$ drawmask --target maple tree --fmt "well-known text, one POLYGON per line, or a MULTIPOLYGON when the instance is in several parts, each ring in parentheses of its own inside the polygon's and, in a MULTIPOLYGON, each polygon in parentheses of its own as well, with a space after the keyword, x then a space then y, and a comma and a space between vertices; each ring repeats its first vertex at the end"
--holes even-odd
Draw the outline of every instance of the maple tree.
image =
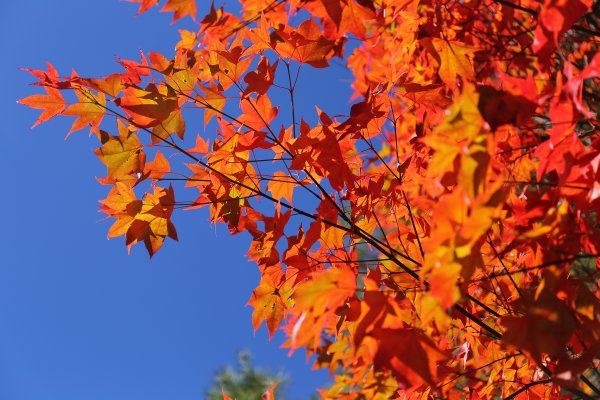
MULTIPOLYGON (((304 347, 318 368, 328 368, 336 377, 331 387, 320 391, 324 399, 522 398, 533 399, 592 398, 600 397, 600 299, 598 261, 600 250, 600 90, 600 2, 589 0, 272 0, 240 0, 241 9, 233 13, 213 4, 208 14, 198 20, 195 0, 167 0, 161 11, 174 12, 173 21, 189 16, 198 24, 195 30, 181 30, 174 55, 142 53, 139 60, 118 60, 124 71, 97 78, 61 76, 50 63, 47 70, 29 70, 46 92, 19 100, 25 105, 43 110, 35 125, 59 115, 76 117, 70 133, 88 127, 101 144, 95 153, 108 171, 98 182, 111 187, 100 208, 113 222, 108 237, 124 236, 128 248, 142 241, 152 257, 167 238, 178 239, 171 217, 175 209, 209 207, 211 221, 226 223, 231 234, 246 232, 252 237, 247 257, 257 264, 262 276, 250 299, 255 330, 264 322, 271 336, 282 328, 291 351, 304 347), (353 95, 344 115, 331 115, 331 105, 296 96, 306 70, 332 68, 334 61, 351 71, 353 95), (315 111, 300 113, 300 103, 309 103, 315 111), (201 123, 191 110, 202 111, 201 123), (181 201, 194 192, 194 201, 181 201)), ((140 3, 139 14, 159 4, 159 0, 129 0, 140 3)))

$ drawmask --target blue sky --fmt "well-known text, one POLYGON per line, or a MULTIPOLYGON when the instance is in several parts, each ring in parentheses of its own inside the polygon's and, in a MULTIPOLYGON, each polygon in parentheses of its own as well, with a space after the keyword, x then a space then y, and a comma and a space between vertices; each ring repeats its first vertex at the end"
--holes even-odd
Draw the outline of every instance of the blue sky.
MULTIPOLYGON (((50 121, 30 130, 39 113, 14 102, 40 90, 27 85, 35 79, 18 67, 43 68, 47 59, 65 76, 74 67, 81 76, 103 75, 120 70, 114 57, 138 59, 140 49, 170 55, 178 38, 177 29, 186 26, 185 22, 169 27, 171 16, 153 11, 136 18, 137 5, 111 0, 67 0, 34 2, 0 1, 0 74, 4 88, 0 92, 2 123, 0 169, 3 173, 0 207, 4 222, 0 237, 0 398, 10 400, 40 400, 201 399, 216 369, 235 362, 237 351, 248 348, 254 355, 256 365, 274 370, 285 369, 291 377, 287 400, 302 400, 328 379, 325 371, 312 372, 302 351, 288 359, 280 334, 269 344, 265 327, 254 335, 250 319, 251 309, 245 305, 260 276, 244 255, 250 242, 247 235, 229 237, 225 226, 211 227, 206 210, 175 214, 180 243, 170 241, 150 260, 141 244, 128 255, 122 238, 107 240, 106 233, 110 225, 98 211, 98 199, 104 198, 108 189, 96 183, 95 176, 105 176, 105 168, 92 153, 98 142, 84 131, 76 132, 67 141, 63 140, 72 120, 67 118, 50 121)), ((320 101, 339 101, 340 93, 321 90, 332 78, 326 76, 301 87, 299 96, 311 101, 318 88, 320 101)))

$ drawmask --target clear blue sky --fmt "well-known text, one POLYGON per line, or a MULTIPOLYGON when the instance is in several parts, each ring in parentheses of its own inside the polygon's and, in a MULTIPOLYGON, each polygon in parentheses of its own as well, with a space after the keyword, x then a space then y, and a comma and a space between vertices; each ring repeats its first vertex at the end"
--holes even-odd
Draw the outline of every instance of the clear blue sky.
MULTIPOLYGON (((72 120, 57 119, 30 130, 39 113, 14 102, 40 90, 27 85, 35 79, 18 67, 42 68, 48 59, 66 76, 74 67, 81 76, 103 75, 120 70, 113 57, 138 59, 139 49, 170 55, 178 37, 177 30, 186 23, 169 26, 171 15, 154 11, 135 18, 136 5, 112 0, 36 0, 32 1, 0 1, 1 107, 0 170, 3 176, 0 203, 4 222, 0 234, 0 400, 117 400, 202 399, 215 369, 234 362, 239 349, 250 349, 258 366, 286 370, 291 376, 288 400, 302 400, 327 379, 325 371, 311 372, 302 351, 288 359, 286 350, 278 348, 283 339, 279 335, 269 344, 264 326, 255 336, 250 321, 251 309, 245 305, 259 277, 255 266, 245 259, 249 236, 230 237, 223 225, 214 230, 207 221, 207 211, 180 213, 174 217, 181 242, 170 241, 150 262, 143 246, 137 245, 128 257, 122 238, 106 240, 109 224, 98 211, 98 199, 105 197, 107 189, 96 182, 95 176, 105 176, 105 169, 92 152, 98 143, 83 131, 73 134, 68 141, 63 140, 72 120)), ((327 76, 302 87, 306 99, 332 77, 327 76)), ((328 90, 326 101, 339 99, 340 94, 328 90)))

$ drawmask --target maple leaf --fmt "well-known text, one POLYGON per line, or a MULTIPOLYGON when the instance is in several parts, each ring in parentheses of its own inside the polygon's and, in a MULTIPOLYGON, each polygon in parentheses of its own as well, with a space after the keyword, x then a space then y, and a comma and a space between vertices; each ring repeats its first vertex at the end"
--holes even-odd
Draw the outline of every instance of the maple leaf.
POLYGON ((152 7, 159 4, 159 0, 128 0, 129 2, 140 3, 141 3, 137 13, 137 15, 139 15, 145 12, 152 7))
POLYGON ((161 12, 174 12, 173 20, 172 20, 171 24, 184 17, 190 15, 195 22, 197 9, 195 0, 167 0, 167 1, 161 10, 161 12))
POLYGON ((107 177, 98 179, 103 184, 113 184, 117 182, 122 182, 126 184, 133 185, 141 177, 144 170, 145 160, 146 157, 142 146, 136 133, 127 128, 122 122, 118 121, 118 126, 119 136, 112 136, 105 132, 101 131, 101 142, 104 144, 94 152, 107 167, 108 171, 107 177))
POLYGON ((180 35, 181 39, 176 45, 176 50, 191 50, 195 48, 198 44, 197 39, 198 41, 198 33, 186 30, 179 30, 180 35))
POLYGON ((259 328, 263 321, 266 323, 269 333, 271 339, 282 322, 285 310, 293 304, 292 299, 293 289, 290 282, 285 281, 280 284, 281 277, 278 279, 270 275, 263 275, 259 286, 253 291, 251 299, 248 302, 254 309, 252 316, 252 321, 255 331, 259 328))
POLYGON ((316 68, 323 68, 328 66, 328 60, 335 46, 335 41, 326 39, 321 33, 318 25, 314 20, 310 19, 301 23, 298 29, 294 30, 279 28, 272 35, 271 46, 283 57, 293 59, 302 63, 306 63, 316 68))
POLYGON ((333 318, 337 309, 345 303, 347 299, 355 294, 356 288, 356 276, 351 270, 343 268, 335 268, 323 272, 310 280, 298 285, 295 290, 294 295, 295 309, 298 309, 310 311, 309 318, 306 318, 306 314, 296 321, 292 329, 294 333, 291 338, 291 345, 292 349, 296 348, 302 345, 312 343, 315 337, 319 337, 323 328, 328 318, 333 318))
POLYGON ((205 31, 209 28, 223 22, 222 20, 224 12, 223 11, 223 7, 216 9, 214 5, 214 1, 212 1, 209 13, 205 15, 203 19, 199 22, 202 27, 202 30, 205 31))
POLYGON ((252 61, 252 57, 247 55, 245 49, 235 42, 228 50, 221 45, 216 45, 215 49, 209 52, 210 57, 207 62, 211 75, 214 79, 218 79, 219 86, 226 90, 235 85, 250 66, 252 61))
POLYGON ((128 249, 137 242, 143 241, 151 258, 162 245, 167 236, 177 241, 177 233, 170 219, 175 202, 173 190, 171 186, 167 189, 159 187, 154 187, 154 193, 147 193, 145 198, 141 200, 137 199, 131 187, 126 185, 121 182, 117 182, 105 200, 101 202, 101 211, 117 219, 110 228, 108 236, 113 237, 125 235, 128 249))
POLYGON ((108 234, 108 238, 120 236, 126 233, 127 230, 133 219, 135 208, 129 205, 137 205, 138 203, 136 196, 131 187, 121 182, 117 182, 110 191, 105 199, 100 201, 101 205, 99 210, 112 217, 117 218, 109 230, 108 234))
POLYGON ((39 81, 33 85, 40 86, 61 87, 65 83, 60 82, 60 78, 58 72, 54 66, 50 62, 46 62, 47 67, 47 71, 40 70, 36 70, 25 68, 20 68, 23 70, 31 74, 40 80, 39 81))
POLYGON ((178 239, 176 230, 170 219, 175 202, 173 189, 170 185, 168 189, 155 186, 153 194, 148 193, 142 202, 139 210, 126 233, 126 244, 128 247, 140 241, 143 241, 151 257, 162 245, 166 236, 176 240, 178 239))
POLYGON ((243 124, 256 132, 257 132, 265 128, 278 114, 278 107, 273 107, 268 96, 259 96, 256 100, 249 97, 242 98, 240 104, 243 114, 237 119, 243 124))
POLYGON ((108 95, 112 97, 116 97, 121 91, 123 89, 122 78, 121 74, 117 74, 115 73, 103 78, 79 78, 79 81, 83 82, 90 87, 97 91, 108 95))
POLYGON ((552 356, 560 356, 564 351, 566 344, 575 330, 576 321, 572 315, 567 305, 548 290, 543 288, 534 298, 529 296, 521 299, 513 305, 523 311, 527 317, 510 315, 502 318, 500 322, 506 329, 503 337, 507 343, 531 354, 532 358, 537 359, 543 354, 548 354, 552 356))
POLYGON ((177 100, 161 90, 157 86, 150 84, 145 89, 141 89, 131 86, 124 90, 124 96, 119 98, 115 99, 115 103, 128 113, 135 124, 142 127, 153 127, 158 125, 167 120, 177 108, 177 100))
POLYGON ((340 1, 318 0, 319 5, 308 6, 315 15, 326 19, 325 29, 325 33, 328 38, 335 37, 339 37, 347 33, 349 33, 361 39, 366 39, 367 29, 367 22, 375 17, 375 8, 373 2, 369 0, 357 2, 353 1, 340 1))
POLYGON ((256 71, 251 71, 244 76, 244 80, 248 85, 244 90, 244 95, 247 95, 253 92, 255 92, 260 95, 264 95, 273 84, 275 77, 275 72, 279 61, 270 66, 268 59, 262 56, 258 65, 256 71))
POLYGON ((162 142, 170 137, 172 133, 175 133, 180 139, 184 139, 185 127, 185 120, 184 120, 180 110, 175 110, 170 113, 168 117, 152 128, 153 135, 151 136, 152 144, 156 144, 162 142))
POLYGON ((217 88, 211 87, 202 87, 201 89, 205 95, 203 96, 198 95, 196 98, 197 103, 204 108, 204 121, 205 127, 212 118, 219 115, 223 109, 226 103, 226 98, 217 88))
POLYGON ((268 189, 272 194, 274 198, 279 200, 283 198, 287 200, 290 204, 292 201, 292 196, 293 192, 296 182, 288 177, 288 175, 280 171, 275 171, 273 177, 269 182, 268 189))
POLYGON ((470 60, 472 59, 475 51, 476 50, 461 43, 445 41, 440 39, 433 39, 432 43, 439 58, 440 65, 438 73, 442 81, 451 88, 455 88, 457 84, 456 79, 458 75, 468 80, 473 79, 474 74, 472 65, 470 60))
POLYGON ((154 160, 150 162, 145 163, 144 172, 141 179, 146 176, 150 178, 155 180, 159 180, 166 174, 171 173, 170 163, 160 151, 157 151, 154 160))
POLYGON ((336 268, 324 272, 317 278, 310 281, 298 287, 294 296, 294 300, 306 307, 310 307, 314 309, 319 313, 329 308, 335 308, 335 304, 340 304, 353 295, 356 288, 356 277, 352 271, 344 268, 336 268))
POLYGON ((45 89, 48 95, 32 95, 22 99, 18 100, 18 103, 26 105, 32 108, 40 109, 44 110, 32 127, 36 126, 43 122, 47 121, 65 110, 66 103, 62 95, 58 89, 46 86, 45 89))
POLYGON ((187 150, 189 153, 196 154, 206 154, 209 150, 209 141, 208 141, 204 139, 199 135, 197 135, 196 139, 196 143, 195 147, 187 150))
POLYGON ((75 92, 80 102, 70 105, 62 114, 64 115, 75 116, 77 117, 67 135, 68 136, 73 132, 82 129, 89 125, 92 131, 97 130, 106 112, 106 98, 104 93, 94 94, 87 90, 83 89, 75 92))
POLYGON ((498 90, 490 86, 483 86, 479 88, 479 98, 478 107, 482 116, 490 126, 494 132, 500 126, 507 124, 522 124, 528 121, 535 112, 536 104, 523 96, 512 95, 512 93, 498 90))
POLYGON ((141 62, 137 62, 132 60, 125 60, 117 58, 119 63, 125 68, 126 72, 120 75, 121 77, 121 82, 125 85, 135 85, 141 82, 143 77, 151 75, 149 66, 146 58, 143 52, 140 49, 141 62))
POLYGON ((438 366, 449 357, 438 349, 433 342, 429 339, 423 333, 413 329, 378 329, 371 334, 379 343, 374 360, 375 368, 384 367, 389 368, 395 376, 409 387, 416 387, 425 384, 434 385, 440 381, 440 377, 438 373, 438 366))

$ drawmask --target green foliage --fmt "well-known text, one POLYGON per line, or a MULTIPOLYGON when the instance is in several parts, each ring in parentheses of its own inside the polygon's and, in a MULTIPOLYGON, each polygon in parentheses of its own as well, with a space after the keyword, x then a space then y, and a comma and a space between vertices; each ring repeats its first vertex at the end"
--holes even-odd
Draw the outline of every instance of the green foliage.
POLYGON ((213 380, 212 386, 207 393, 207 400, 223 400, 222 389, 230 397, 237 400, 258 400, 262 398, 262 395, 272 384, 279 383, 275 392, 277 399, 285 399, 284 388, 286 379, 285 375, 281 372, 274 374, 254 367, 250 353, 242 350, 238 355, 238 368, 234 369, 230 366, 226 367, 217 373, 213 380))

